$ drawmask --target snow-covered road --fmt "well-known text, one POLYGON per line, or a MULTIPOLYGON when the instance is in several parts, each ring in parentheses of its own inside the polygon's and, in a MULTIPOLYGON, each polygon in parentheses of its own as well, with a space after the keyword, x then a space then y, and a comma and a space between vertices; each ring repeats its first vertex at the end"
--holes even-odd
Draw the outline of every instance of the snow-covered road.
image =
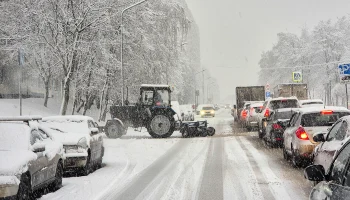
POLYGON ((145 130, 141 132, 129 131, 127 135, 119 139, 109 139, 105 138, 104 143, 106 151, 104 159, 104 167, 85 177, 68 177, 64 179, 62 188, 56 192, 44 195, 41 199, 124 199, 208 199, 212 200, 219 199, 307 199, 312 186, 309 182, 303 179, 303 169, 295 169, 287 162, 283 160, 281 149, 266 148, 258 138, 256 133, 246 133, 233 126, 233 119, 230 115, 228 110, 220 110, 214 118, 208 118, 210 125, 216 127, 217 133, 214 137, 182 139, 177 131, 171 138, 163 139, 152 139, 145 130))

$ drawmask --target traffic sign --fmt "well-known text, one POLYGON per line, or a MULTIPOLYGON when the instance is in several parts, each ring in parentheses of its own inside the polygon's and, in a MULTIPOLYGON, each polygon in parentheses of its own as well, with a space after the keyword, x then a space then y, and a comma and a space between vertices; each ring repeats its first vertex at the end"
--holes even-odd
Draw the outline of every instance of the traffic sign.
POLYGON ((350 64, 339 64, 338 66, 339 72, 340 82, 343 83, 349 83, 350 81, 350 64))
POLYGON ((270 85, 267 83, 265 87, 266 92, 267 91, 270 91, 270 85))
POLYGON ((265 94, 266 98, 267 98, 271 97, 271 93, 268 91, 267 90, 265 94))
POLYGON ((292 74, 293 82, 302 82, 302 72, 293 72, 292 74))

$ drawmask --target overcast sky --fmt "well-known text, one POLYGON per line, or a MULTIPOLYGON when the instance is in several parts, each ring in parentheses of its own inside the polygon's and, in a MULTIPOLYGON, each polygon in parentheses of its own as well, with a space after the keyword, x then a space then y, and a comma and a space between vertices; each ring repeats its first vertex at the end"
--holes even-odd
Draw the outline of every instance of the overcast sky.
POLYGON ((314 27, 321 20, 335 19, 350 14, 350 0, 186 0, 189 7, 199 27, 201 40, 201 54, 202 66, 209 68, 212 77, 215 77, 219 83, 222 99, 234 93, 235 86, 257 85, 258 71, 259 71, 258 63, 262 51, 269 50, 276 41, 278 32, 291 32, 299 35, 303 27, 314 27), (235 69, 221 68, 220 67, 232 67, 235 69))

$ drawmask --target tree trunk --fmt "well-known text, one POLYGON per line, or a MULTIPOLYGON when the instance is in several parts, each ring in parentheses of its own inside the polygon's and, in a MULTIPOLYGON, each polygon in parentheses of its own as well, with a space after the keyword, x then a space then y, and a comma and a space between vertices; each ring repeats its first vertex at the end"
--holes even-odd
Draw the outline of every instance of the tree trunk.
POLYGON ((66 115, 66 113, 69 101, 69 97, 70 83, 70 77, 65 76, 67 77, 64 80, 63 90, 62 101, 60 111, 60 115, 66 115))
POLYGON ((48 81, 44 81, 45 89, 44 104, 45 107, 47 107, 49 95, 49 79, 46 80, 48 81))

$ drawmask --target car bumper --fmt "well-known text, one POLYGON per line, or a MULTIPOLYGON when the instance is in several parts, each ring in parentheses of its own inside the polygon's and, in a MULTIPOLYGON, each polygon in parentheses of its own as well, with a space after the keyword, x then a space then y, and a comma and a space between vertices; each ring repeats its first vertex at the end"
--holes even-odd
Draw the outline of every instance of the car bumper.
POLYGON ((214 114, 210 114, 212 113, 208 114, 207 113, 199 115, 202 117, 212 117, 216 115, 214 114))
POLYGON ((252 122, 248 122, 248 126, 253 127, 258 127, 258 122, 254 121, 250 121, 252 122))
POLYGON ((300 158, 311 159, 312 159, 314 148, 315 150, 316 144, 313 144, 309 141, 303 141, 303 143, 299 145, 296 151, 297 151, 296 153, 300 158))
POLYGON ((76 168, 85 167, 87 160, 87 154, 85 153, 73 153, 71 154, 67 154, 65 155, 64 166, 65 169, 72 168, 76 168))
POLYGON ((19 185, 15 184, 10 184, 12 185, 0 185, 0 200, 5 200, 16 199, 16 196, 18 191, 19 185))

